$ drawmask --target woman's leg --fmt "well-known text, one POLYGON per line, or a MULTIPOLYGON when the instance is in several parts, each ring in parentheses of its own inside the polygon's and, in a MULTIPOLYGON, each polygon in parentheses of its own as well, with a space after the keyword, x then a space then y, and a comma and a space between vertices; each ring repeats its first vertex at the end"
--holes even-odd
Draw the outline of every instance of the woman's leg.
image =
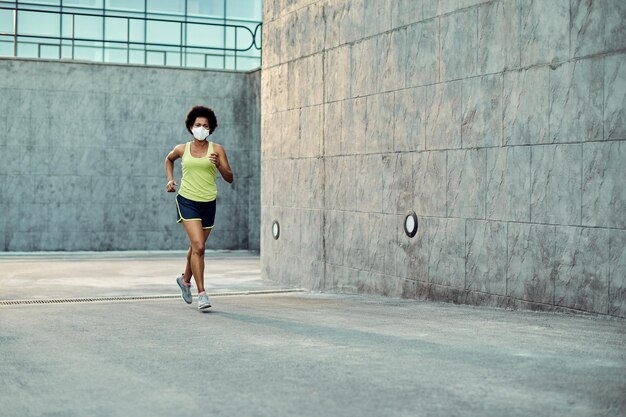
POLYGON ((189 283, 190 283, 192 275, 191 264, 191 246, 189 246, 186 257, 186 263, 185 270, 183 274, 183 278, 184 282, 189 283))
MULTIPOLYGON (((189 283, 191 282, 191 279, 193 275, 191 267, 191 245, 188 249, 186 257, 186 262, 185 271, 183 274, 183 278, 184 282, 189 283)), ((211 231, 211 229, 203 229, 205 236, 204 238, 205 244, 211 231)))
POLYGON ((188 235, 190 243, 190 248, 188 251, 188 261, 185 274, 187 274, 187 270, 190 269, 195 280, 198 291, 199 294, 205 291, 204 284, 204 258, 206 241, 210 233, 211 229, 202 229, 201 222, 193 220, 195 221, 183 221, 182 223, 188 235))

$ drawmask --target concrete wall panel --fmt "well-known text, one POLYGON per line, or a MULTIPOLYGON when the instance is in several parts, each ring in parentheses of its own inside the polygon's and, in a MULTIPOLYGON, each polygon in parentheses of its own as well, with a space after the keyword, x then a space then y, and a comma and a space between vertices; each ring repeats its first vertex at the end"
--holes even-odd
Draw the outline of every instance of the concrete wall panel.
POLYGON ((423 8, 423 0, 399 0, 397 1, 391 2, 391 24, 392 28, 396 28, 414 23, 422 20, 423 18, 422 12, 423 8))
POLYGON ((360 155, 356 157, 356 165, 357 169, 356 176, 356 210, 375 213, 381 213, 383 208, 383 178, 380 174, 383 169, 383 161, 381 155, 373 154, 371 155, 360 155))
POLYGON ((626 139, 626 54, 622 53, 604 59, 604 140, 626 139))
MULTIPOLYGON (((324 156, 335 156, 341 154, 342 138, 342 124, 343 126, 342 114, 343 102, 332 102, 324 104, 323 127, 323 136, 324 148, 323 150, 324 156)), ((319 129, 315 132, 319 134, 319 129)))
POLYGON ((486 149, 474 149, 472 150, 457 150, 448 152, 447 177, 447 216, 453 217, 485 219, 485 202, 487 181, 486 170, 486 149))
POLYGON ((361 97, 376 93, 377 81, 379 75, 377 72, 379 60, 377 54, 375 60, 371 54, 377 52, 377 37, 373 37, 364 39, 352 45, 352 49, 350 65, 351 91, 353 97, 361 97))
POLYGON ((521 65, 526 66, 565 61, 569 56, 570 8, 570 0, 555 0, 547 3, 541 0, 520 0, 521 16, 520 34, 521 52, 521 65))
POLYGON ((325 78, 326 82, 325 89, 325 101, 330 102, 347 99, 351 97, 351 49, 350 45, 344 45, 340 47, 328 50, 325 56, 325 78))
POLYGON ((425 116, 426 88, 421 87, 396 91, 394 95, 393 147, 393 151, 420 151, 425 149, 425 116))
POLYGON ((608 0, 606 8, 607 11, 605 29, 604 33, 605 39, 605 51, 613 51, 623 49, 626 45, 626 29, 623 23, 626 19, 626 4, 623 2, 608 0))
POLYGON ((549 90, 549 70, 546 66, 518 71, 505 72, 503 84, 503 145, 519 145, 549 143, 549 111, 550 107, 549 90))
POLYGON ((555 285, 555 304, 579 310, 603 313, 608 313, 608 300, 607 296, 609 283, 609 239, 610 231, 606 229, 593 229, 577 227, 565 227, 557 226, 556 231, 556 246, 558 267, 555 285))
POLYGON ((478 53, 477 62, 479 74, 486 74, 499 73, 506 69, 518 68, 520 64, 520 49, 519 28, 520 20, 518 4, 517 0, 502 0, 484 4, 478 8, 478 28, 477 43, 478 53))
POLYGON ((500 222, 467 220, 466 227, 466 288, 491 294, 506 295, 507 240, 507 224, 500 222))
POLYGON ((324 254, 327 264, 332 265, 343 265, 344 257, 344 246, 343 239, 344 235, 343 231, 345 222, 344 220, 345 212, 337 210, 327 210, 326 213, 324 225, 324 237, 325 239, 324 254))
POLYGON ((554 70, 550 71, 550 134, 552 143, 567 142, 596 141, 603 139, 602 95, 603 87, 603 64, 602 59, 588 59, 564 64, 554 70))
POLYGON ((466 257, 465 248, 465 238, 466 234, 465 225, 465 220, 461 219, 438 219, 432 218, 429 223, 431 227, 429 237, 429 282, 440 285, 457 289, 465 289, 465 261, 466 257))
POLYGON ((370 153, 376 153, 389 152, 393 151, 393 127, 394 93, 385 93, 383 94, 378 94, 367 97, 366 124, 366 141, 365 152, 370 153))
POLYGON ((502 143, 502 77, 498 76, 486 76, 467 79, 462 82, 462 123, 461 136, 463 148, 489 147, 498 146, 502 143))
MULTIPOLYGON (((349 155, 357 153, 364 153, 366 149, 366 129, 368 125, 368 119, 366 118, 367 110, 367 98, 356 98, 358 99, 347 100, 342 102, 341 144, 341 154, 345 155, 349 155)), ((382 134, 386 135, 390 134, 389 130, 383 128, 384 132, 382 134)), ((375 125, 378 121, 372 121, 375 125)))
POLYGON ((626 217, 624 213, 626 209, 626 182, 624 172, 626 164, 626 144, 622 141, 606 143, 587 143, 583 145, 583 161, 582 208, 583 224, 588 226, 626 229, 626 217))
POLYGON ((469 76, 474 76, 477 72, 477 9, 469 9, 441 17, 440 20, 441 80, 446 81, 455 80, 469 76))
POLYGON ((381 177, 382 191, 382 212, 388 214, 404 214, 413 206, 414 186, 413 171, 412 167, 413 163, 412 153, 395 153, 382 155, 382 163, 381 170, 372 174, 381 177), (382 171, 388 174, 381 176, 380 173, 382 171))
POLYGON ((608 5, 606 1, 599 1, 591 2, 580 0, 574 0, 571 2, 570 49, 570 57, 577 57, 590 55, 605 51, 605 40, 604 31, 607 20, 608 5))
POLYGON ((556 259, 556 232, 554 226, 549 226, 520 223, 508 223, 507 236, 508 253, 507 272, 507 295, 517 299, 550 305, 554 303, 554 288, 557 268, 556 259))
POLYGON ((423 152, 413 154, 413 187, 415 191, 413 208, 418 215, 425 216, 445 217, 447 208, 447 152, 423 152))
POLYGON ((572 144, 570 145, 554 145, 533 147, 531 157, 531 221, 538 223, 573 225, 581 225, 582 193, 582 144, 572 144))
POLYGON ((530 222, 530 212, 531 206, 530 202, 531 168, 531 147, 505 147, 501 148, 491 148, 486 150, 487 177, 486 194, 486 219, 496 220, 526 222, 530 222))
POLYGON ((626 314, 626 232, 622 230, 610 230, 609 277, 609 314, 624 317, 626 314))
POLYGON ((426 108, 426 149, 430 150, 443 149, 456 149, 461 148, 461 137, 462 115, 461 102, 459 98, 461 95, 461 81, 455 81, 453 82, 438 84, 427 87, 426 108))
POLYGON ((407 69, 406 70, 406 86, 421 86, 435 83, 439 81, 439 62, 440 58, 439 35, 439 22, 436 18, 426 21, 417 23, 407 27, 406 38, 407 69))

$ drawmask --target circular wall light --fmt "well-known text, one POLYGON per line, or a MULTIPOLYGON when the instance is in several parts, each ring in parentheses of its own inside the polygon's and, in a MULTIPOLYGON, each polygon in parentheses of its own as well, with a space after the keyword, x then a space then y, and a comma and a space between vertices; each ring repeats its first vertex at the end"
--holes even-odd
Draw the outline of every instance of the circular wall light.
POLYGON ((409 211, 406 216, 404 220, 404 230, 407 236, 411 238, 415 236, 417 232, 418 228, 418 220, 416 215, 414 211, 409 211))
POLYGON ((278 221, 274 220, 272 224, 272 235, 275 240, 276 240, 279 238, 280 234, 280 226, 278 222, 278 221))

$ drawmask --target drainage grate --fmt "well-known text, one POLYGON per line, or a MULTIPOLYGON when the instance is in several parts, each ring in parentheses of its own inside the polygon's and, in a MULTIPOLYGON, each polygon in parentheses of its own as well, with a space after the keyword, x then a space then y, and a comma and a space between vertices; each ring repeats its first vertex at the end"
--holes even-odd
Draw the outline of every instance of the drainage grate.
MULTIPOLYGON (((104 302, 121 301, 155 300, 168 299, 179 299, 181 295, 154 295, 152 296, 130 296, 108 297, 80 298, 43 299, 29 300, 0 300, 0 306, 19 305, 52 304, 79 303, 104 302)), ((249 291, 231 292, 209 293, 210 297, 229 296, 257 295, 287 293, 304 292, 307 290, 301 289, 279 289, 275 290, 267 290, 249 291)))

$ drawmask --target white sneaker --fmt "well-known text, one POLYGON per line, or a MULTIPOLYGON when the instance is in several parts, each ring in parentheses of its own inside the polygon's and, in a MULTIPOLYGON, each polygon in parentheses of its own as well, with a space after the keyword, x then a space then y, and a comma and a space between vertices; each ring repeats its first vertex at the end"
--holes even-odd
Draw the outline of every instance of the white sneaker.
POLYGON ((190 288, 190 286, 185 285, 182 276, 179 276, 176 280, 177 283, 181 291, 181 297, 187 304, 191 304, 192 302, 192 296, 190 288))
POLYGON ((205 293, 203 294, 198 296, 198 310, 202 310, 210 308, 211 306, 208 296, 205 291, 205 293))

